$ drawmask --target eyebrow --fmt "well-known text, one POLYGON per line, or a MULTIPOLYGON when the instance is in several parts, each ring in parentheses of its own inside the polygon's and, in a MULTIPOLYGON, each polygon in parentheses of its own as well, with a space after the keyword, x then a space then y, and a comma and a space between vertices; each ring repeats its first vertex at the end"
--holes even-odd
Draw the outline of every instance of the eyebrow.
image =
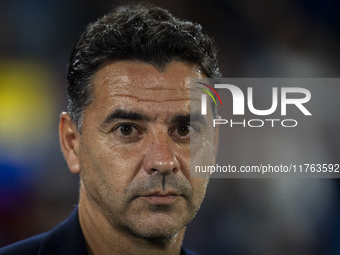
POLYGON ((106 125, 116 121, 117 120, 125 120, 144 121, 150 121, 150 118, 147 116, 143 114, 131 111, 128 111, 119 109, 113 112, 104 120, 103 125, 106 125))
MULTIPOLYGON (((118 120, 123 120, 142 121, 151 121, 150 117, 144 114, 139 113, 132 111, 128 111, 120 109, 113 111, 107 118, 106 118, 102 124, 102 126, 105 126, 118 120)), ((201 114, 197 112, 198 113, 193 113, 185 115, 178 115, 172 118, 170 122, 173 123, 184 123, 195 122, 199 122, 206 125, 206 121, 201 114)))
POLYGON ((199 113, 195 112, 196 113, 193 113, 185 115, 179 115, 174 117, 171 121, 173 123, 181 123, 198 122, 204 124, 206 124, 206 121, 204 117, 199 113))

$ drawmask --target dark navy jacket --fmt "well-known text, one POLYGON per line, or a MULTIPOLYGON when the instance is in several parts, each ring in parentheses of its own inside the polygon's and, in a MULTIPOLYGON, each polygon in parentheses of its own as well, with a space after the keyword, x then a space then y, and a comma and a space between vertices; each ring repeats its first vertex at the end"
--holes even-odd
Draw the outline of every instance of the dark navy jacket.
MULTIPOLYGON (((24 240, 10 245, 0 249, 0 255, 87 255, 87 252, 85 242, 79 222, 78 215, 78 208, 76 208, 69 217, 50 231, 24 240)), ((181 255, 198 255, 198 254, 182 247, 181 255)))

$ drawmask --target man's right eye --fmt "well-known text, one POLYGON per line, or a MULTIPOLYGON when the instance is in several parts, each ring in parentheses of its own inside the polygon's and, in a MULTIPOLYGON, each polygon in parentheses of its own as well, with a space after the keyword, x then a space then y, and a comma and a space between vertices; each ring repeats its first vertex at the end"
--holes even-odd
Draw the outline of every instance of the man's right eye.
POLYGON ((142 135, 143 134, 140 129, 133 124, 129 123, 122 123, 113 128, 113 132, 115 135, 116 136, 122 139, 135 140, 139 139, 142 135))

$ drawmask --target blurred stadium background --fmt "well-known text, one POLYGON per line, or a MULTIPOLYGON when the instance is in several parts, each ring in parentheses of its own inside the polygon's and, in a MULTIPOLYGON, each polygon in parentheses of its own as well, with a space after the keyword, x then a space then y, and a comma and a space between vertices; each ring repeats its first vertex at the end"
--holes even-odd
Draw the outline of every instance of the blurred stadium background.
MULTIPOLYGON (((86 0, 1 0, 0 5, 0 247, 10 243, 50 229, 69 214, 77 203, 78 195, 78 177, 70 174, 60 151, 57 130, 59 113, 66 109, 66 67, 71 50, 82 28, 88 23, 97 19, 112 7, 130 1, 86 0)), ((340 227, 339 180, 333 179, 212 179, 205 201, 197 217, 188 229, 185 240, 186 245, 202 254, 309 254, 340 254, 340 227)), ((176 15, 202 24, 204 28, 215 40, 219 48, 219 59, 224 77, 340 77, 340 29, 339 1, 333 0, 275 0, 234 0, 186 1, 174 0, 170 1, 148 1, 168 9, 176 15)), ((315 131, 311 136, 320 142, 320 147, 330 152, 329 158, 339 163, 340 139, 338 132, 340 124, 339 109, 335 109, 332 116, 325 116, 325 121, 332 119, 331 130, 315 131)))

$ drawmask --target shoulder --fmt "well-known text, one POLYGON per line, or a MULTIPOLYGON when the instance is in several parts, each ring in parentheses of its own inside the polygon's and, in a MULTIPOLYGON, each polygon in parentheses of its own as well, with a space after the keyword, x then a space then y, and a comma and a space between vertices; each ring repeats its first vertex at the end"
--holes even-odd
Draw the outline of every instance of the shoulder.
POLYGON ((30 238, 13 244, 3 248, 0 248, 0 255, 60 255, 72 255, 76 254, 83 255, 87 255, 86 246, 79 223, 78 216, 78 209, 75 209, 69 217, 50 231, 30 238))
POLYGON ((10 245, 3 248, 0 248, 0 255, 23 255, 38 254, 39 250, 39 248, 43 239, 45 238, 46 234, 47 233, 45 233, 18 242, 10 245))

